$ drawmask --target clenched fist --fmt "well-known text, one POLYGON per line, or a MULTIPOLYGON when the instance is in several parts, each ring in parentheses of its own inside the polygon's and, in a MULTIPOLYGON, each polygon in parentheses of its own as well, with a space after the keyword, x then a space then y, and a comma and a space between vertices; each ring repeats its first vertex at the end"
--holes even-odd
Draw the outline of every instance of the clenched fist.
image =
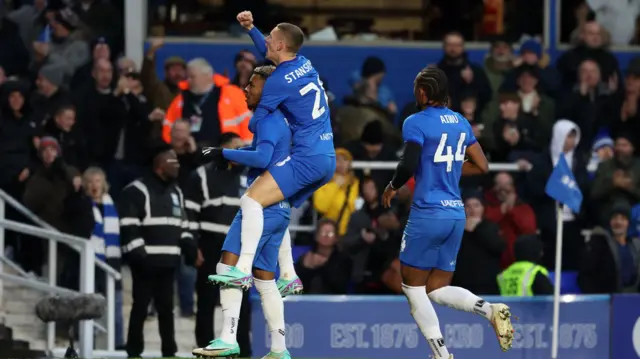
POLYGON ((241 26, 243 26, 246 30, 250 30, 254 27, 253 24, 253 16, 251 12, 249 11, 242 11, 244 12, 240 12, 237 16, 237 20, 241 26))

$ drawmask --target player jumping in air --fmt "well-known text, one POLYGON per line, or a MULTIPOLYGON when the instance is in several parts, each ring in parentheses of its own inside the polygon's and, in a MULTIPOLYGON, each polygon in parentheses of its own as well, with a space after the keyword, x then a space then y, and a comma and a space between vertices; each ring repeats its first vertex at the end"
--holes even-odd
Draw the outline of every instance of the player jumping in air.
POLYGON ((402 131, 405 144, 402 158, 396 169, 394 176, 383 194, 383 204, 388 208, 396 193, 415 173, 416 185, 409 219, 403 234, 400 251, 402 289, 410 304, 411 313, 432 350, 435 359, 452 359, 444 343, 437 316, 431 301, 457 309, 481 315, 491 322, 503 351, 511 348, 513 337, 510 308, 503 304, 490 304, 464 288, 450 286, 465 225, 465 214, 459 188, 460 175, 484 174, 488 172, 488 164, 482 149, 474 136, 470 124, 464 117, 448 108, 448 81, 444 72, 437 68, 427 68, 420 71, 414 82, 414 93, 419 111, 405 120, 402 131), (465 155, 469 157, 470 161, 465 161, 465 155))
MULTIPOLYGON (((284 304, 279 290, 274 279, 278 260, 282 271, 289 271, 295 274, 290 249, 288 255, 279 255, 281 242, 290 240, 288 229, 290 217, 290 206, 288 202, 282 201, 264 209, 265 225, 258 243, 253 268, 254 279, 250 277, 243 282, 234 282, 235 286, 220 286, 220 300, 225 323, 220 338, 213 340, 206 348, 193 349, 193 354, 199 357, 233 357, 239 355, 240 349, 237 343, 236 336, 243 293, 242 287, 247 287, 254 283, 261 297, 264 314, 271 333, 271 351, 263 358, 282 359, 291 359, 290 355, 286 348, 285 339, 284 304)), ((291 131, 281 111, 277 110, 262 118, 253 117, 248 126, 254 134, 253 144, 250 148, 243 150, 224 150, 229 160, 251 167, 248 176, 248 185, 256 180, 269 165, 273 165, 289 157, 291 146, 291 131)), ((217 273, 225 273, 237 263, 241 252, 241 222, 248 215, 241 209, 233 220, 223 245, 221 262, 217 265, 217 273)), ((266 80, 276 68, 272 66, 263 66, 255 69, 246 89, 247 102, 250 108, 255 108, 262 94, 266 80)))
MULTIPOLYGON (((251 12, 246 11, 238 14, 237 18, 239 22, 248 32, 260 54, 275 64, 276 68, 265 84, 260 102, 255 110, 253 118, 258 122, 278 109, 283 113, 289 123, 293 138, 290 156, 272 166, 253 182, 241 199, 242 220, 241 231, 241 251, 237 264, 211 277, 213 281, 230 286, 236 286, 240 283, 250 283, 252 263, 266 222, 263 215, 263 209, 287 199, 292 206, 299 207, 316 190, 331 180, 336 166, 335 152, 327 98, 318 74, 309 60, 298 54, 304 40, 304 35, 300 27, 287 23, 281 23, 274 28, 266 39, 254 25, 251 12)), ((220 159, 234 160, 228 150, 216 149, 211 155, 220 159)), ((295 280, 292 273, 282 272, 280 278, 282 282, 295 280)))

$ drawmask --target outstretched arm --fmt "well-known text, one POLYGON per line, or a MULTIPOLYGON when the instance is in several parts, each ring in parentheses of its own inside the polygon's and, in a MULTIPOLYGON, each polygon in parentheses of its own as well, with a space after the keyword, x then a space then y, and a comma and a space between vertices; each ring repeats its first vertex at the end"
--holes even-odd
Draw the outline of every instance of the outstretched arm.
POLYGON ((237 20, 247 31, 260 55, 264 58, 267 51, 265 38, 262 34, 253 24, 253 17, 251 11, 243 11, 237 15, 237 20))
POLYGON ((264 169, 268 166, 272 159, 276 145, 283 135, 285 131, 289 131, 284 121, 279 121, 282 119, 270 116, 257 121, 255 135, 257 136, 255 149, 247 148, 239 150, 225 149, 222 152, 223 157, 230 161, 254 168, 264 169))

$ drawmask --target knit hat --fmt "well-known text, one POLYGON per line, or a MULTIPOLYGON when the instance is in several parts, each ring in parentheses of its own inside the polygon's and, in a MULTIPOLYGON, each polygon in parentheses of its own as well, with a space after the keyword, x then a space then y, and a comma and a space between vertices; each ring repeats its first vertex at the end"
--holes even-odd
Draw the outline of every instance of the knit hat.
POLYGON ((484 206, 485 202, 484 196, 482 192, 483 191, 477 190, 479 189, 471 188, 473 189, 468 189, 464 191, 463 192, 463 201, 465 202, 470 199, 476 199, 482 203, 484 206))
POLYGON ((58 87, 62 85, 64 80, 64 70, 61 66, 55 65, 44 65, 40 70, 38 74, 54 85, 58 87))
POLYGON ((535 54, 540 58, 542 55, 542 44, 538 41, 534 39, 529 39, 525 41, 520 45, 520 52, 521 56, 524 52, 531 52, 535 54))
POLYGON ((621 132, 617 134, 616 133, 615 140, 621 138, 625 139, 631 143, 631 145, 635 147, 636 139, 635 135, 633 133, 627 132, 621 132))
POLYGON ((378 120, 370 122, 365 126, 360 139, 364 143, 373 145, 382 144, 384 141, 383 124, 378 120))
POLYGON ((72 10, 67 8, 56 12, 55 17, 55 21, 66 28, 67 30, 72 31, 76 29, 78 21, 75 15, 72 10))
POLYGON ((610 136, 608 131, 606 130, 600 130, 596 136, 594 137, 594 141, 592 146, 592 150, 595 152, 604 147, 613 147, 614 145, 613 139, 610 136))
POLYGON ((540 70, 538 66, 526 64, 523 64, 516 68, 516 77, 519 77, 518 78, 522 75, 526 73, 537 79, 539 79, 540 75, 540 70))
POLYGON ((386 67, 383 61, 377 57, 371 56, 366 58, 362 66, 361 73, 361 78, 367 78, 373 75, 386 72, 386 67))
POLYGON ((618 203, 613 206, 610 213, 610 219, 614 216, 619 214, 624 216, 628 219, 632 218, 631 217, 631 209, 628 205, 618 203))
POLYGON ((171 66, 175 65, 179 65, 183 67, 186 67, 186 63, 184 59, 182 57, 178 56, 172 56, 168 58, 167 58, 164 63, 164 67, 165 69, 171 66))
POLYGON ((57 151, 59 157, 61 154, 61 149, 58 140, 53 137, 49 136, 45 136, 40 139, 39 153, 40 153, 49 147, 54 147, 57 151))
POLYGON ((105 45, 109 46, 108 40, 104 37, 101 36, 101 37, 96 38, 91 42, 90 49, 94 50, 96 46, 101 45, 105 45))

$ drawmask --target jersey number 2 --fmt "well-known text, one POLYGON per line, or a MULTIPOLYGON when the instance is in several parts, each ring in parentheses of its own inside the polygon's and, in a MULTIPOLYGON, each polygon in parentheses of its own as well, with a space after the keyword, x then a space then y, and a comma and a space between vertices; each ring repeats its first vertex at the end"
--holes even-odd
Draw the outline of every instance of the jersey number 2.
POLYGON ((446 171, 451 173, 453 162, 464 161, 464 158, 466 150, 466 146, 464 146, 465 141, 466 137, 466 133, 462 132, 464 133, 460 133, 455 154, 456 155, 452 154, 452 146, 446 146, 448 135, 447 133, 443 133, 442 135, 434 157, 434 163, 447 163, 446 171), (445 152, 445 147, 446 149, 446 155, 445 152))
MULTIPOLYGON (((299 91, 302 97, 314 90, 315 94, 315 98, 312 113, 312 119, 317 119, 325 113, 326 109, 325 107, 321 105, 321 93, 323 94, 327 103, 328 103, 327 97, 325 92, 319 86, 312 82, 311 81, 299 91)), ((322 82, 318 79, 320 86, 322 86, 322 82)))

